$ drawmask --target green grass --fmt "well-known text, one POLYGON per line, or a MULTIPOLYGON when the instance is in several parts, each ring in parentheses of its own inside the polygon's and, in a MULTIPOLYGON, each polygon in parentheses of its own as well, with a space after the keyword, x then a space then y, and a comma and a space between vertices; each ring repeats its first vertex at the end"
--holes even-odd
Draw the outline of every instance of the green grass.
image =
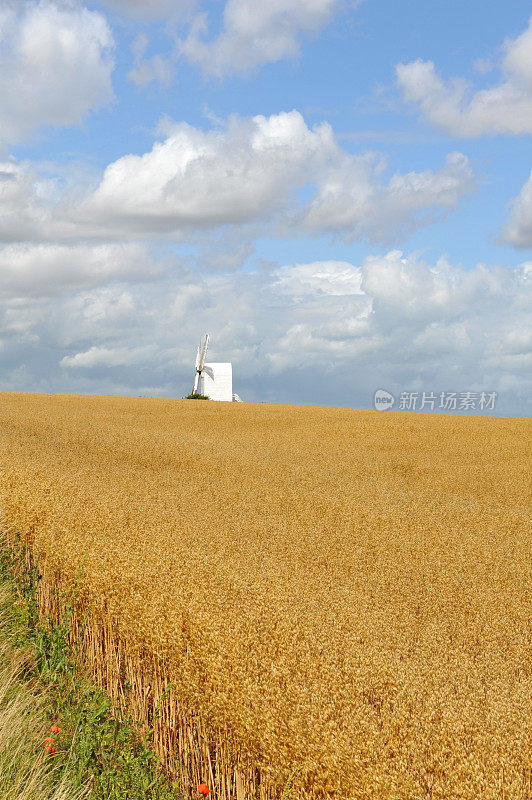
POLYGON ((51 711, 49 695, 40 681, 33 677, 35 664, 34 655, 30 648, 13 647, 12 638, 12 621, 10 611, 14 598, 10 586, 2 581, 0 586, 0 797, 4 800, 77 800, 87 794, 87 788, 80 782, 76 791, 64 763, 45 753, 43 742, 46 736, 50 735, 50 720, 51 711))
POLYGON ((9 665, 0 671, 0 797, 4 800, 70 800, 83 796, 96 800, 176 800, 183 797, 178 785, 170 786, 159 766, 156 756, 131 719, 114 708, 105 694, 82 675, 76 650, 69 645, 69 615, 73 612, 67 601, 65 615, 58 624, 38 618, 37 589, 40 578, 36 566, 26 567, 26 550, 20 545, 17 557, 4 545, 0 543, 0 662, 9 665), (43 741, 48 735, 54 738, 55 754, 44 753, 43 741), (51 733, 51 725, 62 728, 60 734, 51 733))
MULTIPOLYGON (((37 597, 40 574, 26 547, 19 540, 16 554, 4 542, 0 533, 0 699, 0 800, 164 800, 182 800, 183 795, 177 782, 170 785, 148 743, 150 730, 142 735, 133 721, 113 706, 107 695, 83 676, 77 647, 70 644, 70 616, 73 612, 72 598, 62 598, 65 610, 59 623, 40 618, 37 597), (43 746, 45 737, 52 737, 55 753, 47 754, 43 746), (52 725, 62 729, 60 733, 52 733, 52 725)), ((293 769, 280 800, 290 800, 301 765, 293 769)))

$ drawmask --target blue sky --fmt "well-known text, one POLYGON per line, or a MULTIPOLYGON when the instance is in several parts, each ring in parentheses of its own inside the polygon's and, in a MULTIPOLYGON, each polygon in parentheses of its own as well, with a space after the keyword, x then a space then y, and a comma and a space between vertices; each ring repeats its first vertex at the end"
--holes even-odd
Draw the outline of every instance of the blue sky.
POLYGON ((372 408, 375 389, 385 388, 399 398, 401 392, 497 392, 496 414, 529 415, 531 382, 530 277, 532 269, 532 20, 529 2, 345 0, 216 0, 110 0, 98 4, 73 0, 0 0, 0 241, 0 356, 5 390, 123 394, 179 397, 188 392, 197 340, 204 331, 212 333, 211 359, 233 361, 234 389, 247 400, 372 408))

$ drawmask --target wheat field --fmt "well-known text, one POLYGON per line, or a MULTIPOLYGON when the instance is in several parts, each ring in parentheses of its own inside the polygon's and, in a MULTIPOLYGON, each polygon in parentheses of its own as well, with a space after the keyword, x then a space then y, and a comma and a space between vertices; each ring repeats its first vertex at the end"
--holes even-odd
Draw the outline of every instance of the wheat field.
POLYGON ((520 800, 531 795, 532 663, 530 499, 529 474, 531 423, 523 419, 389 413, 328 408, 107 397, 1 393, 0 398, 0 502, 9 539, 19 530, 42 561, 41 603, 43 612, 56 613, 61 594, 78 582, 78 617, 89 614, 82 632, 86 665, 118 702, 127 703, 140 720, 153 727, 156 746, 170 774, 180 774, 185 792, 192 797, 198 781, 208 782, 215 798, 278 798, 293 767, 304 765, 294 785, 295 796, 308 800, 343 797, 352 800, 520 800))

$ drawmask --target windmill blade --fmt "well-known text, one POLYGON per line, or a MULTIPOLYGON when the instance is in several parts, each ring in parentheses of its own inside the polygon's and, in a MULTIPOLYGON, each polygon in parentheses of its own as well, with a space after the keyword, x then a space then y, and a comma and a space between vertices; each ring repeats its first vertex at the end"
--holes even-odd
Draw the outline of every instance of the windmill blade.
POLYGON ((205 336, 205 340, 201 349, 201 352, 199 356, 199 362, 197 365, 197 370, 201 372, 203 369, 207 353, 209 338, 210 338, 208 332, 205 336))
POLYGON ((202 372, 207 375, 212 379, 214 379, 214 372, 212 368, 204 365, 202 372))
POLYGON ((195 366, 196 370, 198 370, 200 363, 202 346, 201 339, 198 345, 196 359, 195 366))
POLYGON ((210 335, 206 333, 204 342, 202 343, 201 338, 198 346, 195 365, 195 377, 192 394, 196 394, 198 389, 199 379, 204 367, 210 335))

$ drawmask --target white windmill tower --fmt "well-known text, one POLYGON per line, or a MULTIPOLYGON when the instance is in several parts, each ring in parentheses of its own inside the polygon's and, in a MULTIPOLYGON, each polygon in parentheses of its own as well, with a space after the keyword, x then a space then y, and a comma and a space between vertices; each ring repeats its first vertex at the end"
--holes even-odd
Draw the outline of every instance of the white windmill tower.
POLYGON ((209 339, 209 334, 206 333, 204 343, 200 340, 197 351, 195 369, 196 369, 193 389, 192 393, 197 394, 199 380, 205 365, 205 359, 206 357, 209 339))

